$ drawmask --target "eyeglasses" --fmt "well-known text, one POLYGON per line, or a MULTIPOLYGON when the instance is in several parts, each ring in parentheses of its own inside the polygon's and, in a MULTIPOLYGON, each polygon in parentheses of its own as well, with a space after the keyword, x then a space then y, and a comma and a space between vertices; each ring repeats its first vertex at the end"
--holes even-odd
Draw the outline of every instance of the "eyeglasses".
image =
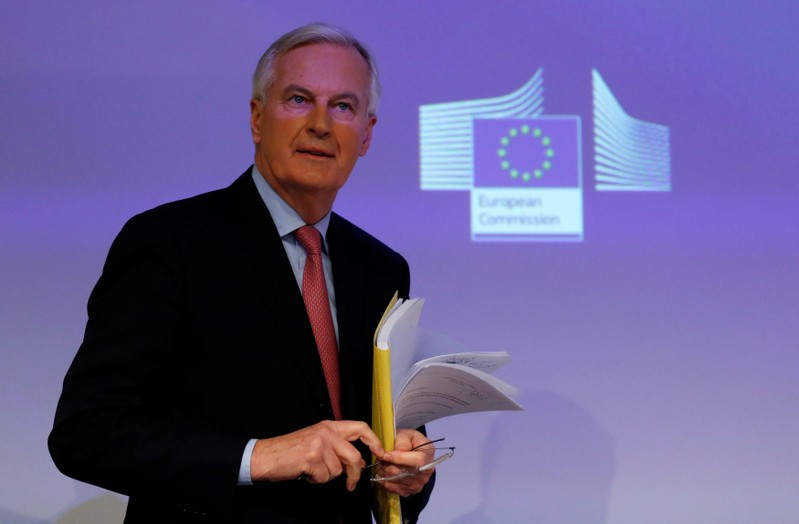
MULTIPOLYGON (((434 447, 436 455, 434 460, 422 466, 402 470, 397 474, 386 477, 377 475, 369 479, 374 482, 393 481, 413 476, 433 468, 447 460, 454 455, 455 447, 434 447)), ((444 438, 441 438, 429 441, 412 448, 407 451, 416 451, 423 447, 445 440, 444 438)), ((364 470, 374 467, 383 463, 385 461, 377 461, 363 468, 364 470)))

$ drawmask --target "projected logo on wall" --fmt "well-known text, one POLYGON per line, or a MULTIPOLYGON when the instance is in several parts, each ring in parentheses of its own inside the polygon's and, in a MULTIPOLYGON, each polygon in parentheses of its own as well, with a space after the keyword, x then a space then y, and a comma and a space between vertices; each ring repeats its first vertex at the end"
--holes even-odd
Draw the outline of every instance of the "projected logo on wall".
MULTIPOLYGON (((495 98, 424 105, 420 107, 421 189, 426 190, 469 190, 471 195, 471 234, 473 240, 503 241, 581 241, 583 237, 583 197, 580 117, 576 115, 543 115, 543 69, 539 69, 527 83, 515 92, 495 98)), ((671 187, 669 129, 665 126, 638 120, 626 114, 595 69, 593 73, 594 129, 594 189, 598 191, 669 191, 671 187)))

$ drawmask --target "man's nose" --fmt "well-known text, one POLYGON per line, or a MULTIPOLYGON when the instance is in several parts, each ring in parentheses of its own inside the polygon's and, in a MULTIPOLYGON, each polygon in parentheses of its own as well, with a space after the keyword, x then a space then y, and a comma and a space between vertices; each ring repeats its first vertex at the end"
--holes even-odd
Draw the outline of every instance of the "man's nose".
POLYGON ((308 132, 319 137, 323 137, 329 134, 331 125, 330 118, 331 118, 327 106, 323 104, 316 104, 310 113, 308 119, 308 132))

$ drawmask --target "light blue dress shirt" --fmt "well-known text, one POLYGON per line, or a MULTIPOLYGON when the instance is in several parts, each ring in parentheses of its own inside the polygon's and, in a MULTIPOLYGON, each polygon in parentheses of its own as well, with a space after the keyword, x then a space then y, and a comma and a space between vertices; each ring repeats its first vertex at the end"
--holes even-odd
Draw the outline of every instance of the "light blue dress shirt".
MULTIPOLYGON (((266 181, 255 165, 253 165, 252 176, 254 183, 274 222, 296 279, 300 292, 302 288, 303 272, 307 255, 304 249, 299 243, 295 236, 294 231, 306 224, 296 211, 284 201, 266 181)), ((325 278, 336 337, 338 338, 338 328, 334 287, 333 285, 332 266, 327 245, 326 234, 330 219, 330 212, 318 222, 312 225, 320 231, 322 238, 322 255, 325 278)), ((250 460, 257 439, 251 439, 244 450, 238 480, 238 485, 251 485, 250 460)))

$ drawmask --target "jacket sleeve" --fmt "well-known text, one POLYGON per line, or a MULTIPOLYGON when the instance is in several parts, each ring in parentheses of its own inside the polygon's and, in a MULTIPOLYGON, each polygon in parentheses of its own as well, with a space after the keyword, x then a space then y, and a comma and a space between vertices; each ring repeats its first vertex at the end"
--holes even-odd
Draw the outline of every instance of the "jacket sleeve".
POLYGON ((133 218, 123 229, 112 246, 101 276, 89 299, 87 325, 83 342, 66 375, 48 445, 57 467, 68 476, 127 495, 168 492, 182 502, 224 507, 232 503, 246 437, 223 432, 204 423, 203 418, 191 409, 193 399, 184 397, 191 343, 184 334, 186 293, 183 288, 181 255, 167 227, 145 214, 133 218))

